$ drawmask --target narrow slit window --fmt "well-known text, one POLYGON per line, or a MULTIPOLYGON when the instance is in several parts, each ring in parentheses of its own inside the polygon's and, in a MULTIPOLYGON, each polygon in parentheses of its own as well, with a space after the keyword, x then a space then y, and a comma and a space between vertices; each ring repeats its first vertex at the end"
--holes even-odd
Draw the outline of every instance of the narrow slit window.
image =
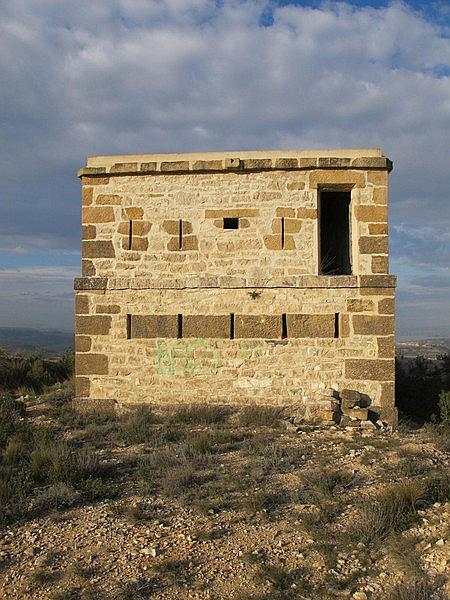
POLYGON ((178 241, 179 249, 181 250, 183 246, 183 222, 180 218, 179 223, 179 227, 178 236, 179 240, 178 241))
POLYGON ((223 228, 226 229, 239 229, 239 218, 237 217, 229 217, 223 219, 223 228))
POLYGON ((132 248, 133 229, 133 221, 131 220, 129 220, 129 226, 128 245, 128 249, 131 250, 132 248))
POLYGON ((283 217, 281 217, 281 246, 283 250, 285 246, 285 218, 283 217))
POLYGON ((182 314, 178 314, 177 317, 177 338, 180 339, 183 337, 183 321, 182 314))
POLYGON ((127 314, 126 317, 126 329, 127 339, 131 339, 131 324, 132 318, 131 314, 127 314))
POLYGON ((320 197, 319 236, 319 273, 322 275, 348 275, 352 273, 350 254, 350 191, 345 192, 321 192, 320 197))
POLYGON ((234 339, 235 333, 234 334, 235 326, 235 315, 236 314, 232 313, 230 315, 230 339, 234 339))
POLYGON ((339 338, 339 313, 335 313, 334 332, 334 338, 339 338))
POLYGON ((282 339, 287 339, 288 335, 287 324, 287 316, 286 314, 282 314, 282 336, 281 334, 282 339))

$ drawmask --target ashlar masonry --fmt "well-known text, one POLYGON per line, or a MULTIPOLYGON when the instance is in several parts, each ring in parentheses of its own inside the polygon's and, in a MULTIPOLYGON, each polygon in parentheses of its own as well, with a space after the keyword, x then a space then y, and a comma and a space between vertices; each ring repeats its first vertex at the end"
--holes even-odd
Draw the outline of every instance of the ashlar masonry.
POLYGON ((388 272, 388 176, 393 164, 377 149, 336 149, 304 151, 229 152, 91 157, 79 172, 82 184, 82 277, 76 279, 76 394, 78 399, 120 403, 176 404, 202 402, 222 404, 267 404, 288 407, 302 418, 331 421, 336 417, 326 390, 356 389, 382 418, 393 425, 396 420, 394 393, 394 308, 395 278, 388 272))

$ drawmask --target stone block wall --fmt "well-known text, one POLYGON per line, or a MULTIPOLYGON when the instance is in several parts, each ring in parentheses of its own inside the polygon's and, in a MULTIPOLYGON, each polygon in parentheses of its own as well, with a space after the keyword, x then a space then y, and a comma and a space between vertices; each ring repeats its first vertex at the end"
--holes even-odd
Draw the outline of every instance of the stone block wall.
POLYGON ((294 407, 307 417, 321 413, 320 398, 326 388, 355 389, 364 394, 394 422, 394 277, 388 275, 387 176, 392 164, 376 150, 291 153, 255 153, 196 155, 120 157, 94 157, 82 171, 82 278, 76 280, 76 380, 77 397, 128 403, 183 403, 196 402, 273 404, 294 407), (332 190, 350 192, 351 275, 320 275, 318 243, 320 192, 332 190))

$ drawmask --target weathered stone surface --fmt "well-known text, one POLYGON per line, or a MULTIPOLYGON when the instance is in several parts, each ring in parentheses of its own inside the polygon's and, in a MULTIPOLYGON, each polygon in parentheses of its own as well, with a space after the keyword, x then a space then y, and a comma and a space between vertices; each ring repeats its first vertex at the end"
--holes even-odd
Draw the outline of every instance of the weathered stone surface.
POLYGON ((83 278, 90 277, 95 277, 96 273, 96 269, 92 261, 90 260, 82 260, 82 272, 83 278))
POLYGON ((335 314, 287 314, 287 326, 288 338, 312 338, 317 337, 319 338, 334 337, 335 331, 335 314))
POLYGON ((319 168, 339 168, 346 167, 350 166, 351 160, 350 158, 328 157, 319 158, 318 163, 319 168))
POLYGON ((174 161, 170 162, 162 162, 160 167, 161 171, 188 171, 189 169, 189 162, 187 161, 174 161))
POLYGON ((388 227, 387 223, 370 223, 368 226, 370 236, 371 235, 387 235, 388 233, 388 227))
POLYGON ((370 236, 368 237, 361 237, 359 240, 359 251, 363 254, 387 254, 388 250, 388 236, 370 236))
POLYGON ((213 170, 219 170, 223 169, 222 160, 212 160, 208 161, 200 160, 199 161, 195 161, 193 165, 193 170, 201 170, 199 171, 206 170, 204 171, 213 170))
POLYGON ((379 314, 384 315, 393 315, 395 311, 395 305, 394 298, 384 298, 378 301, 378 310, 379 314))
POLYGON ((341 404, 341 408, 353 408, 359 406, 361 401, 361 394, 356 390, 349 389, 345 388, 340 392, 341 404))
POLYGON ((76 354, 76 375, 104 375, 108 374, 108 356, 103 354, 87 353, 85 354, 76 354))
POLYGON ((131 242, 131 250, 136 251, 146 251, 148 248, 148 239, 146 238, 138 237, 134 235, 133 236, 131 242))
POLYGON ((299 219, 317 219, 318 215, 317 209, 302 208, 298 208, 297 210, 296 217, 299 219))
POLYGON ((85 176, 84 176, 82 180, 84 186, 88 186, 105 185, 109 184, 110 180, 110 177, 85 176))
POLYGON ((374 307, 374 302, 367 298, 350 298, 352 299, 347 299, 346 304, 346 310, 349 312, 369 312, 373 311, 374 307))
POLYGON ((140 171, 143 172, 147 173, 156 172, 157 170, 157 163, 155 162, 144 162, 140 164, 140 171))
POLYGON ((94 188, 90 187, 83 186, 82 193, 82 206, 90 206, 93 202, 93 189, 94 188))
POLYGON ((241 162, 239 158, 226 158, 224 163, 226 169, 239 169, 241 165, 241 162))
POLYGON ((101 314, 117 314, 121 312, 121 306, 116 304, 116 305, 112 304, 104 305, 98 304, 96 307, 96 313, 101 314))
POLYGON ((74 290, 105 290, 107 286, 108 279, 103 277, 92 277, 86 276, 88 277, 75 278, 74 283, 74 290))
POLYGON ((355 208, 356 218, 359 220, 365 222, 381 222, 383 223, 387 221, 387 206, 360 205, 355 208))
POLYGON ((388 176, 388 175, 387 171, 369 171, 367 174, 367 179, 368 183, 378 186, 387 186, 388 176))
POLYGON ((279 233, 281 234, 264 236, 263 240, 264 240, 265 247, 270 250, 283 250, 282 243, 281 233, 279 233))
POLYGON ((364 421, 368 419, 368 409, 366 408, 362 408, 358 407, 350 408, 342 407, 342 411, 344 415, 349 417, 353 420, 357 420, 364 421))
POLYGON ((311 189, 315 189, 318 187, 329 187, 335 185, 352 187, 361 188, 365 187, 365 178, 364 173, 358 171, 344 170, 318 170, 310 172, 309 181, 309 185, 311 189))
POLYGON ((197 236, 191 235, 189 236, 183 236, 182 243, 182 250, 185 251, 191 251, 198 250, 198 240, 197 236))
POLYGON ((234 209, 205 209, 205 218, 232 218, 249 217, 253 217, 258 216, 260 212, 259 209, 249 208, 238 208, 234 209))
POLYGON ((318 163, 318 158, 300 158, 299 160, 299 164, 300 168, 306 169, 309 168, 316 168, 318 163))
POLYGON ((242 167, 246 170, 269 169, 272 167, 272 160, 270 159, 245 159, 243 162, 244 167, 242 167))
POLYGON ((385 256, 373 256, 372 259, 372 271, 373 273, 386 274, 388 273, 388 268, 389 268, 387 255, 385 256))
POLYGON ((86 295, 76 294, 75 299, 75 314, 88 314, 89 312, 89 296, 86 295))
POLYGON ((292 158, 280 158, 275 160, 275 168, 282 169, 288 169, 297 168, 298 166, 298 159, 292 158))
POLYGON ((282 328, 282 324, 281 315, 235 315, 235 329, 234 327, 235 338, 252 338, 275 339, 281 338, 282 328))
POLYGON ((345 377, 352 380, 386 381, 394 379, 394 363, 392 360, 370 359, 345 359, 345 377))
POLYGON ((122 209, 122 218, 128 219, 129 220, 142 219, 144 214, 144 212, 143 208, 139 207, 129 207, 122 209))
POLYGON ((388 199, 388 193, 387 188, 382 187, 384 188, 374 188, 373 191, 373 203, 379 205, 387 205, 388 199))
POLYGON ((122 201, 122 197, 120 195, 114 194, 99 194, 96 198, 95 203, 98 205, 120 205, 122 201))
POLYGON ((392 334, 392 336, 380 337, 377 338, 378 354, 379 358, 395 358, 395 338, 392 334))
POLYGON ((294 190, 304 190, 305 188, 305 182, 297 181, 293 182, 291 182, 287 184, 287 189, 291 191, 294 190))
POLYGON ((77 335, 75 337, 75 351, 78 352, 89 352, 91 348, 92 341, 90 337, 87 336, 77 335))
POLYGON ((352 316, 353 326, 353 330, 356 335, 388 335, 392 333, 394 329, 394 318, 390 316, 368 315, 362 315, 356 314, 352 316))
POLYGON ((89 397, 90 389, 90 382, 89 378, 85 377, 75 377, 75 393, 76 397, 80 398, 85 397, 89 397))
POLYGON ((91 240, 96 238, 96 227, 93 225, 83 225, 82 228, 82 240, 91 240))
POLYGON ((138 166, 136 162, 127 162, 125 163, 117 163, 112 166, 111 165, 110 172, 113 173, 130 173, 135 172, 138 170, 138 166))
POLYGON ((276 210, 276 217, 280 218, 282 217, 286 217, 295 218, 296 216, 296 210, 295 208, 287 207, 277 207, 276 210))
POLYGON ((111 241, 96 240, 94 241, 83 241, 82 248, 83 256, 87 258, 115 258, 115 250, 113 245, 111 241))
POLYGON ((358 157, 351 160, 351 166, 366 169, 388 169, 392 168, 392 166, 386 157, 358 157))
POLYGON ((76 320, 76 330, 77 334, 86 335, 106 335, 109 333, 111 326, 111 317, 109 316, 92 315, 92 316, 77 315, 76 320))
MULTIPOLYGON (((392 275, 362 275, 359 277, 361 288, 368 287, 391 288, 395 288, 396 282, 396 277, 392 275)), ((387 294, 384 295, 393 295, 393 289, 387 294)))
POLYGON ((300 230, 302 225, 302 221, 298 219, 285 218, 284 223, 284 227, 285 233, 298 233, 300 230))
POLYGON ((132 315, 131 320, 131 338, 177 338, 178 334, 178 315, 132 315))
POLYGON ((82 222, 87 224, 90 223, 102 223, 113 222, 115 219, 115 215, 113 207, 104 207, 83 207, 82 212, 82 222))
POLYGON ((226 315, 183 315, 183 337, 208 338, 230 338, 230 314, 226 315))

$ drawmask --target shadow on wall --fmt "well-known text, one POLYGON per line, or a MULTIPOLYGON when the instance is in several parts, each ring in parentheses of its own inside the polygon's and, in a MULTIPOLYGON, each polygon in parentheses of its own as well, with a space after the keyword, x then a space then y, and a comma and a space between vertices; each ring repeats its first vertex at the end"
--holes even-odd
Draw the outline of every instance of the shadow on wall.
POLYGON ((438 404, 439 394, 443 391, 450 391, 450 354, 441 355, 437 360, 431 360, 420 356, 412 360, 399 358, 396 359, 396 404, 400 413, 400 417, 407 418, 421 424, 430 420, 432 416, 439 413, 438 404))

